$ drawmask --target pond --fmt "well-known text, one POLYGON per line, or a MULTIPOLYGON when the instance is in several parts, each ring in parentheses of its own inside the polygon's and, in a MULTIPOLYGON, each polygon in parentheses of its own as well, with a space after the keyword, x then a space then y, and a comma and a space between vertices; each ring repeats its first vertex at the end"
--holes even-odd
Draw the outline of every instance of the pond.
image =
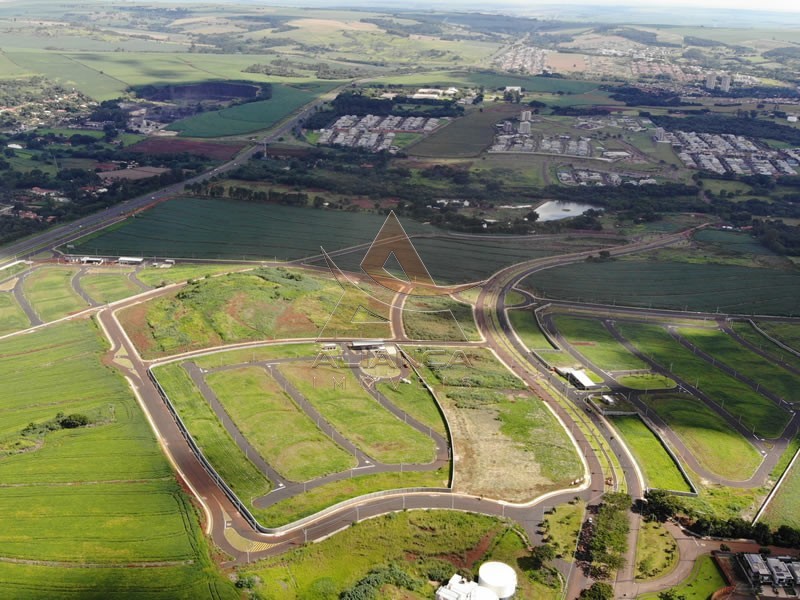
POLYGON ((603 210, 598 207, 583 203, 559 201, 548 201, 535 209, 539 216, 538 221, 541 222, 564 219, 578 216, 583 214, 590 209, 603 210))

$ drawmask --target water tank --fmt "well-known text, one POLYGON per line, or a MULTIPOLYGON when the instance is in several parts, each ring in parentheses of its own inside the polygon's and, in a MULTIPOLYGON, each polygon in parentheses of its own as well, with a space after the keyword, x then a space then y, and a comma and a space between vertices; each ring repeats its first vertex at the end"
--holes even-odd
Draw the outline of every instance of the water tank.
POLYGON ((488 589, 495 593, 500 600, 512 598, 516 590, 517 582, 517 575, 513 568, 504 563, 492 561, 483 564, 479 569, 479 585, 488 589))
POLYGON ((499 600, 497 594, 489 588, 479 586, 474 588, 471 592, 469 596, 469 600, 499 600))

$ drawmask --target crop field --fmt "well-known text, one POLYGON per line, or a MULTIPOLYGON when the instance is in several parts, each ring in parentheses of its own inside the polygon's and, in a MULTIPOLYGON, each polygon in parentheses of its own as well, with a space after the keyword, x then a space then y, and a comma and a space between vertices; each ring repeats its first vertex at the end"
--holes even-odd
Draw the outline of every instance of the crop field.
POLYGON ((205 138, 247 134, 270 127, 320 95, 332 89, 336 85, 329 82, 319 82, 314 84, 300 84, 292 86, 284 84, 273 84, 272 89, 272 97, 268 100, 247 103, 234 106, 217 111, 205 112, 171 124, 168 129, 179 132, 182 136, 205 138))
POLYGON ((107 303, 122 299, 136 294, 142 291, 134 282, 129 279, 126 273, 116 273, 112 274, 86 274, 79 277, 79 283, 83 290, 94 300, 101 303, 107 303))
POLYGON ((655 435, 638 416, 621 416, 612 418, 613 423, 636 458, 645 478, 648 487, 670 490, 690 492, 691 489, 672 458, 655 435))
POLYGON ((352 317, 362 302, 378 314, 383 307, 365 295, 360 298, 353 293, 342 299, 342 290, 334 280, 322 277, 317 274, 276 268, 204 279, 190 284, 174 294, 132 307, 122 312, 123 323, 143 356, 158 356, 235 342, 300 337, 330 336, 357 328, 363 337, 388 337, 389 330, 386 324, 353 324, 342 320, 345 315, 352 317))
POLYGON ((265 477, 245 455, 224 428, 187 373, 177 362, 154 368, 153 372, 205 457, 241 500, 249 507, 252 498, 266 494, 270 491, 270 483, 265 477))
POLYGON ((237 427, 264 459, 269 464, 284 476, 293 481, 305 481, 331 473, 343 471, 356 466, 355 459, 319 430, 309 417, 303 413, 281 389, 279 385, 261 367, 244 367, 235 370, 212 373, 206 376, 207 382, 237 427))
POLYGON ((514 566, 518 573, 519 585, 516 596, 522 600, 551 600, 558 597, 560 590, 543 587, 518 567, 518 559, 525 556, 525 544, 508 523, 480 515, 446 511, 409 511, 379 517, 363 522, 319 543, 307 545, 287 556, 268 558, 245 570, 243 575, 255 575, 259 580, 255 591, 266 600, 297 600, 303 598, 339 597, 342 592, 352 588, 373 569, 391 564, 411 577, 412 589, 402 590, 402 598, 431 598, 436 588, 429 580, 449 576, 458 569, 472 570, 486 560, 500 560, 514 566))
POLYGON ((27 277, 23 285, 24 294, 42 320, 46 322, 57 319, 86 308, 86 302, 72 289, 71 280, 77 271, 75 269, 59 267, 44 267, 36 270, 27 277))
POLYGON ((213 160, 226 161, 231 159, 245 146, 241 144, 222 143, 162 137, 163 138, 149 138, 127 148, 129 151, 150 154, 177 154, 185 152, 191 154, 205 157, 213 160))
POLYGON ((536 319, 532 309, 524 309, 520 310, 508 310, 509 319, 514 330, 525 345, 531 350, 538 350, 543 349, 552 350, 554 349, 549 340, 542 332, 536 319))
POLYGON ((441 348, 405 347, 408 353, 435 391, 449 422, 455 450, 456 491, 515 501, 529 500, 538 494, 566 485, 581 475, 581 464, 576 458, 574 448, 562 427, 541 400, 523 390, 523 384, 500 364, 488 350, 470 348, 462 355, 441 348))
POLYGON ((368 455, 378 461, 391 464, 408 463, 429 463, 434 459, 435 453, 433 440, 407 425, 379 405, 359 383, 349 369, 335 369, 321 364, 314 367, 307 364, 288 364, 280 366, 280 370, 314 407, 342 434, 368 455), (334 385, 334 381, 344 381, 339 385, 334 385))
POLYGON ((0 335, 23 329, 30 325, 29 320, 11 292, 0 292, 0 335))
POLYGON ((701 390, 715 402, 736 417, 740 417, 742 422, 747 428, 754 429, 758 435, 769 438, 775 438, 782 432, 789 419, 789 414, 784 410, 778 408, 773 402, 754 391, 748 386, 720 371, 682 346, 661 327, 649 325, 629 323, 619 323, 619 330, 626 337, 640 350, 651 357, 663 367, 669 368, 676 375, 692 385, 698 384, 701 390))
POLYGON ((679 328, 678 333, 700 349, 769 390, 788 402, 800 402, 800 393, 797 376, 738 343, 724 332, 714 329, 679 328))
POLYGON ((407 299, 403 308, 403 325, 407 336, 414 340, 465 341, 471 341, 480 339, 474 320, 471 306, 454 300, 448 297, 422 297, 407 299))
POLYGON ((631 353, 618 342, 603 325, 600 321, 573 317, 559 314, 553 317, 559 331, 575 349, 600 368, 609 371, 647 369, 647 365, 631 353))
MULTIPOLYGON (((279 259, 292 260, 320 254, 320 246, 328 251, 372 241, 385 219, 381 216, 364 213, 326 211, 228 200, 185 197, 162 203, 126 221, 124 226, 110 230, 98 236, 76 242, 73 252, 79 255, 91 252, 95 254, 125 256, 157 256, 174 258, 245 259, 279 259)), ((423 228, 412 222, 403 222, 409 234, 423 228)))
POLYGON ((525 286, 535 289, 539 295, 554 298, 602 303, 715 312, 789 315, 797 312, 796 291, 800 285, 800 271, 745 267, 732 265, 670 263, 633 260, 599 263, 583 263, 549 269, 537 273, 525 280, 525 286))
POLYGON ((160 598, 189 597, 190 590, 201 596, 232 598, 233 588, 213 572, 194 512, 174 478, 142 413, 123 379, 100 362, 106 347, 93 323, 87 320, 64 323, 0 342, 0 378, 4 382, 0 402, 0 479, 5 485, 0 491, 0 546, 5 557, 36 561, 61 561, 64 567, 0 562, 0 596, 23 598, 98 598, 97 589, 104 589, 103 597, 160 598), (50 431, 27 424, 43 425, 60 413, 86 415, 93 426, 50 431), (132 562, 164 563, 151 568, 121 567, 132 562), (75 568, 87 563, 102 563, 109 568, 75 568), (119 572, 120 581, 106 579, 119 572))
POLYGON ((693 234, 693 239, 705 245, 716 247, 719 251, 739 255, 761 255, 770 256, 775 254, 750 235, 746 233, 711 229, 704 229, 693 234))

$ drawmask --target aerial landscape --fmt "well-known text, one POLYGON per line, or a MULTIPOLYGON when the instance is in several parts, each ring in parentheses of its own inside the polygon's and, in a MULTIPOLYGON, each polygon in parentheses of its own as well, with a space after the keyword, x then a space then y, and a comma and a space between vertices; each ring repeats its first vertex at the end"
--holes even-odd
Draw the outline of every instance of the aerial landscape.
POLYGON ((531 4, 527 2, 227 1, 53 2, 8 0, 0 9, 0 599, 577 600, 707 600, 797 597, 800 584, 800 7, 756 2, 531 4))

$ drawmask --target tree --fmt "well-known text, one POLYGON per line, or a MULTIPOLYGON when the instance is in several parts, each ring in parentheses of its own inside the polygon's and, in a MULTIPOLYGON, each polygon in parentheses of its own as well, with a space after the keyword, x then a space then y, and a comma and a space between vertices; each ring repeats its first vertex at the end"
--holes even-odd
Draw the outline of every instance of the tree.
POLYGON ((586 600, 613 600, 614 595, 613 592, 613 587, 609 584, 602 582, 595 582, 591 587, 584 590, 580 593, 580 598, 586 600))
POLYGON ((686 600, 686 596, 682 594, 678 594, 675 590, 667 590, 658 594, 659 600, 686 600))

